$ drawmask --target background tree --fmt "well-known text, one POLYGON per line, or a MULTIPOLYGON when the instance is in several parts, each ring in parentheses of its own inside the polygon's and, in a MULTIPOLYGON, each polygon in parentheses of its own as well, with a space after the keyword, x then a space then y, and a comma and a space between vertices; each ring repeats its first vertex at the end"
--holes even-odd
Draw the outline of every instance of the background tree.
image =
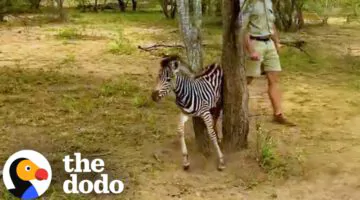
POLYGON ((166 18, 169 18, 174 19, 176 14, 177 8, 176 0, 160 0, 160 4, 162 8, 164 14, 166 18))
POLYGON ((59 17, 59 19, 63 21, 66 21, 67 18, 66 15, 64 8, 63 9, 64 0, 54 0, 56 1, 59 17))
POLYGON ((221 16, 222 12, 222 10, 223 0, 212 0, 212 1, 214 5, 213 5, 215 8, 215 13, 213 13, 217 16, 221 16))
POLYGON ((40 8, 41 0, 29 0, 30 4, 30 8, 33 9, 39 10, 38 9, 40 8))
POLYGON ((218 16, 222 15, 221 14, 222 6, 222 0, 202 0, 202 11, 203 15, 218 16))
POLYGON ((132 10, 135 11, 137 10, 137 0, 132 0, 132 10))
POLYGON ((126 8, 126 5, 124 0, 118 0, 120 10, 123 12, 125 12, 126 8))
POLYGON ((283 31, 294 31, 298 30, 302 28, 304 24, 304 20, 302 11, 304 4, 304 0, 272 0, 274 6, 276 18, 276 24, 279 29, 283 31))
POLYGON ((0 0, 0 21, 2 21, 5 15, 8 11, 9 9, 12 5, 12 4, 11 0, 0 0))
MULTIPOLYGON (((194 71, 201 71, 203 64, 203 60, 201 38, 201 31, 200 31, 202 23, 202 11, 201 0, 191 0, 191 4, 189 0, 177 0, 176 3, 178 8, 179 18, 179 23, 182 36, 186 51, 187 59, 188 63, 194 71)), ((195 136, 200 151, 205 155, 210 155, 209 140, 206 130, 205 125, 202 119, 194 116, 193 121, 195 136)))
POLYGON ((94 4, 94 8, 93 8, 96 13, 98 10, 98 0, 95 0, 94 4))
POLYGON ((223 0, 223 40, 222 61, 222 65, 224 72, 224 105, 223 128, 224 146, 231 150, 234 150, 247 147, 247 138, 249 130, 248 103, 248 94, 244 63, 244 52, 242 42, 241 30, 242 24, 240 3, 244 1, 234 0, 223 0))

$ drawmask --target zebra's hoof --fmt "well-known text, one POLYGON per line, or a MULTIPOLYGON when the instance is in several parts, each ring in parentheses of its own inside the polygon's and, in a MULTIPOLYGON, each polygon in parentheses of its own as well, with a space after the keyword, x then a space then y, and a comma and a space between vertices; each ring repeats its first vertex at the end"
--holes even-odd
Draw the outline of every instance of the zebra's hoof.
POLYGON ((186 164, 184 165, 183 166, 183 170, 185 171, 189 170, 190 166, 190 164, 186 164))

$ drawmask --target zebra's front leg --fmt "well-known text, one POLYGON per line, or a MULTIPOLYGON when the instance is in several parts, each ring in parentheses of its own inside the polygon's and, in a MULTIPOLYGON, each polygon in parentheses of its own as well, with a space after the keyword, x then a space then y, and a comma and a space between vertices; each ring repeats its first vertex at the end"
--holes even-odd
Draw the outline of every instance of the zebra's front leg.
POLYGON ((214 121, 212 116, 210 112, 209 111, 202 113, 202 117, 207 128, 208 134, 210 138, 211 142, 212 141, 217 153, 218 157, 218 170, 221 171, 224 169, 225 169, 225 165, 224 158, 223 154, 218 143, 217 137, 214 128, 214 121))
POLYGON ((180 119, 178 127, 178 131, 181 147, 183 158, 183 168, 184 170, 188 170, 190 166, 190 163, 188 157, 188 153, 186 144, 185 139, 185 129, 184 131, 185 123, 188 121, 189 117, 187 115, 183 114, 181 114, 180 117, 180 119))
POLYGON ((222 129, 222 121, 223 115, 222 117, 223 112, 222 110, 217 114, 219 115, 214 115, 213 119, 214 121, 214 128, 217 135, 218 142, 221 147, 222 140, 223 138, 222 129))

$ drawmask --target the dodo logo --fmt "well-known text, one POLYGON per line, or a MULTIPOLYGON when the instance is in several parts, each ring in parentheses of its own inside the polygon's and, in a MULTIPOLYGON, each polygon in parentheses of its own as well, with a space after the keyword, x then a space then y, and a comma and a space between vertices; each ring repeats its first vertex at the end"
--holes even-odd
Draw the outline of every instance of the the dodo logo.
POLYGON ((23 150, 14 154, 7 160, 3 169, 3 180, 7 190, 15 196, 19 198, 24 200, 37 198, 46 192, 51 182, 52 173, 50 165, 46 158, 41 154, 35 151, 31 150, 23 150))

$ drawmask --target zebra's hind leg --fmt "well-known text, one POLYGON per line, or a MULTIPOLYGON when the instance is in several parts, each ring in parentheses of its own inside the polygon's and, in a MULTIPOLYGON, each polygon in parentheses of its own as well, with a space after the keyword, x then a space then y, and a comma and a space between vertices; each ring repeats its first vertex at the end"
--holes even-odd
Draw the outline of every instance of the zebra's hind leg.
POLYGON ((218 143, 216 134, 214 128, 214 122, 213 117, 209 111, 207 111, 202 114, 202 117, 206 125, 208 133, 209 136, 211 141, 212 141, 217 153, 218 157, 218 170, 221 171, 224 169, 225 169, 225 165, 224 158, 223 154, 218 143))
POLYGON ((214 122, 214 127, 217 137, 219 145, 221 146, 223 137, 222 130, 222 123, 223 115, 222 117, 223 111, 219 109, 219 110, 216 111, 218 112, 214 112, 212 113, 214 122))
POLYGON ((188 157, 188 153, 186 144, 185 139, 185 131, 184 129, 186 121, 188 121, 189 117, 187 115, 181 114, 180 117, 180 119, 178 127, 178 132, 181 146, 183 158, 183 168, 184 170, 188 170, 190 166, 190 163, 188 157))

